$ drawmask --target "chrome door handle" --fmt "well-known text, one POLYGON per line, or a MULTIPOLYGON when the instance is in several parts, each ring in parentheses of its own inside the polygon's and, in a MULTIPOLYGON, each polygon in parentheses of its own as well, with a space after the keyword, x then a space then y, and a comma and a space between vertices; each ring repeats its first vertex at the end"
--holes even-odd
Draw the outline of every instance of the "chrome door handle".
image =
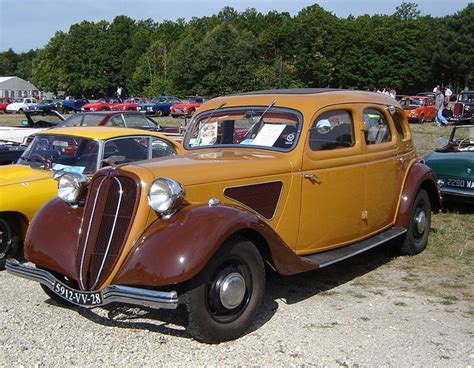
POLYGON ((313 180, 317 177, 316 176, 315 174, 304 174, 304 178, 306 179, 313 180))

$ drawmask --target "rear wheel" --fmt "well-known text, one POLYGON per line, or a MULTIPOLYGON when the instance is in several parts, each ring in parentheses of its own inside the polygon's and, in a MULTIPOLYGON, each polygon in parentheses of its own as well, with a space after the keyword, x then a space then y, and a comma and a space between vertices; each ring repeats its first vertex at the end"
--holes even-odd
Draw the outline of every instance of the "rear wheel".
POLYGON ((418 123, 421 124, 423 124, 425 120, 424 115, 421 115, 418 119, 418 123))
POLYGON ((431 205, 429 197, 427 193, 424 189, 420 189, 414 201, 409 224, 405 238, 400 248, 400 253, 404 255, 414 255, 422 252, 426 248, 431 222, 431 205))
POLYGON ((156 116, 159 117, 163 116, 163 113, 161 109, 157 109, 155 113, 156 116))
POLYGON ((265 285, 265 272, 262 257, 254 244, 244 238, 236 237, 228 240, 209 262, 197 277, 194 285, 185 295, 185 302, 188 312, 188 332, 197 340, 208 343, 217 343, 234 339, 240 337, 248 328, 255 318, 263 298, 265 285))

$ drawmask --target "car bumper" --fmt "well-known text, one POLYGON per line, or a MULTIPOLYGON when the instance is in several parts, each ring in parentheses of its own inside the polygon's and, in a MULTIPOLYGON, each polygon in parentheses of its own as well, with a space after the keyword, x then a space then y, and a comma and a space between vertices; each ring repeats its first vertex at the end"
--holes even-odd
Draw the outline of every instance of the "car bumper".
MULTIPOLYGON (((176 291, 166 292, 126 286, 118 285, 111 285, 99 291, 101 298, 101 302, 92 306, 95 307, 106 305, 112 303, 122 303, 155 308, 176 309, 178 305, 178 296, 176 291)), ((46 286, 60 297, 63 297, 54 290, 54 285, 60 281, 53 276, 50 272, 25 264, 19 263, 17 260, 11 259, 6 260, 6 268, 8 272, 17 276, 36 281, 46 286)), ((66 301, 81 306, 85 306, 70 299, 63 299, 66 301)))
POLYGON ((443 198, 450 197, 455 197, 464 198, 470 201, 474 200, 474 191, 472 190, 459 189, 451 188, 446 188, 442 187, 440 190, 441 194, 443 198))

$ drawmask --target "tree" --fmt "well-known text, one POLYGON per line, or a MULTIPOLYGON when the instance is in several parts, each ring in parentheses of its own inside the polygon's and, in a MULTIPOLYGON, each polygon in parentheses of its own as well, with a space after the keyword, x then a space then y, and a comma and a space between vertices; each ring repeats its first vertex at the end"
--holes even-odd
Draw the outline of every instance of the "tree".
POLYGON ((397 5, 394 15, 404 20, 413 19, 417 18, 420 14, 420 11, 418 10, 418 6, 419 5, 414 2, 402 2, 398 7, 397 5))

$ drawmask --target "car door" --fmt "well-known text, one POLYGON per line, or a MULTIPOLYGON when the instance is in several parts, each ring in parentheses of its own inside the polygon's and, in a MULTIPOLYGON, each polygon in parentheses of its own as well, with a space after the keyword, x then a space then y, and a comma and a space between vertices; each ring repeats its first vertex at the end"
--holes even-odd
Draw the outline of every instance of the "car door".
POLYGON ((317 115, 308 134, 302 165, 302 191, 300 225, 296 251, 301 254, 307 254, 336 247, 350 242, 357 238, 360 232, 362 208, 364 203, 365 177, 364 165, 360 163, 363 152, 361 126, 356 124, 354 117, 355 111, 351 105, 339 105, 320 111, 317 115))
POLYGON ((372 106, 368 105, 362 107, 360 118, 364 124, 364 137, 365 151, 364 158, 366 170, 365 175, 365 194, 363 210, 363 225, 361 229, 361 236, 365 237, 388 227, 393 223, 406 167, 403 156, 399 158, 400 140, 393 126, 390 115, 384 106, 372 106))

